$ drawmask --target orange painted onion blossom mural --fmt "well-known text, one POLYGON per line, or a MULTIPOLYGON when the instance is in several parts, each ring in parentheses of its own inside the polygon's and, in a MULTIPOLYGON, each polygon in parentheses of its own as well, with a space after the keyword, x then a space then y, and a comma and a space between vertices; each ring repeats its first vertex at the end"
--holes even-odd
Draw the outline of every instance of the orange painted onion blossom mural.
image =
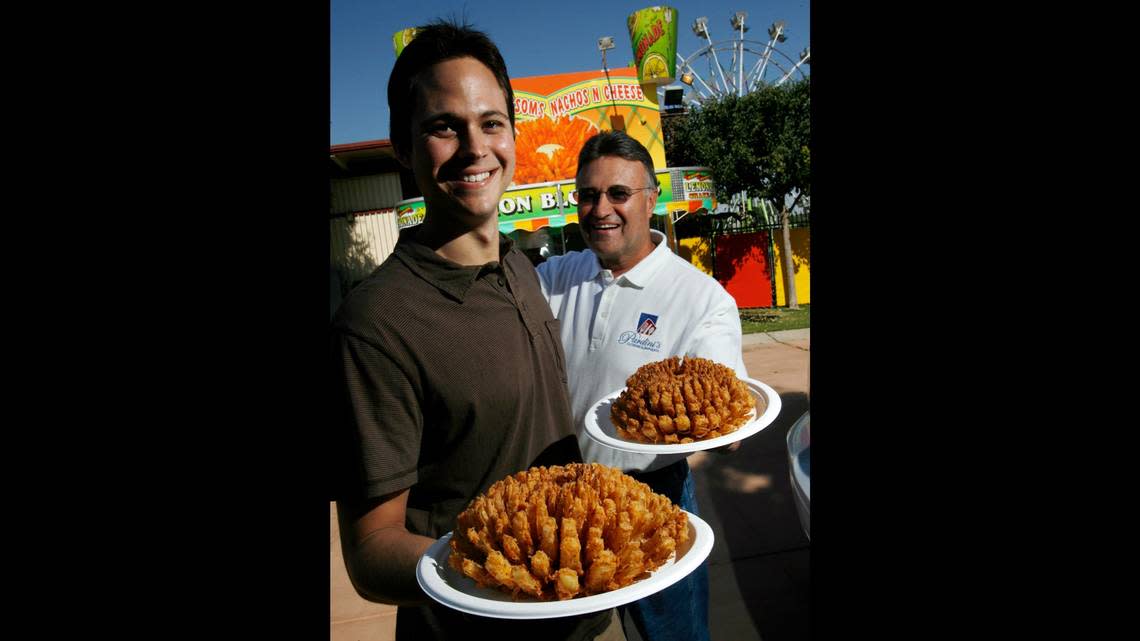
POLYGON ((519 185, 560 180, 573 178, 576 172, 578 154, 586 141, 599 131, 596 125, 587 120, 573 116, 555 119, 547 117, 516 123, 518 134, 516 138, 516 166, 513 184, 519 185))

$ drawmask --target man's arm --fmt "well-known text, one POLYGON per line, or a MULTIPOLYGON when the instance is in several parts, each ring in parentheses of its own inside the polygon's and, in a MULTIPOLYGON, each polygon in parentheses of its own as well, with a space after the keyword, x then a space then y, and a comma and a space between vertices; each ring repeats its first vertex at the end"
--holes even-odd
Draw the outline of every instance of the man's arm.
POLYGON ((742 354, 742 332, 738 310, 734 300, 726 295, 697 321, 690 341, 684 355, 710 359, 733 369, 740 378, 748 377, 742 354))
MULTIPOLYGON (((733 299, 729 298, 721 301, 700 318, 693 334, 693 339, 685 354, 709 359, 722 364, 734 370, 739 378, 746 378, 747 374, 742 355, 742 332, 738 309, 733 299)), ((737 441, 709 451, 725 455, 737 451, 741 446, 741 442, 737 441)))
POLYGON ((419 450, 421 417, 414 384, 395 361, 374 343, 344 331, 334 334, 333 373, 343 395, 337 403, 337 469, 344 474, 336 497, 342 553, 349 577, 356 591, 367 600, 398 605, 422 602, 425 598, 415 579, 416 562, 433 540, 407 532, 405 523, 409 488, 417 479, 414 469, 419 450), (377 498, 357 499, 369 476, 376 477, 401 469, 407 470, 378 491, 388 493, 377 498))
POLYGON ((337 501, 338 519, 342 551, 350 580, 360 596, 370 601, 396 605, 414 605, 426 601, 426 597, 417 582, 415 575, 417 562, 434 540, 411 533, 405 528, 405 515, 409 490, 405 490, 366 502, 337 501))

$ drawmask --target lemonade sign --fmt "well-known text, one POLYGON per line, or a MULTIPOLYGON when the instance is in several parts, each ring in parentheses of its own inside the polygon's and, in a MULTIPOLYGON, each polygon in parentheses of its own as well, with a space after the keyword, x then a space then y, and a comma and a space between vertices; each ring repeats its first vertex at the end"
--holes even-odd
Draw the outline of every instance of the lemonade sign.
POLYGON ((417 28, 407 28, 396 32, 393 36, 393 43, 397 58, 401 54, 405 46, 411 42, 415 37, 417 33, 417 28))
POLYGON ((628 17, 627 23, 639 78, 641 84, 658 85, 669 84, 675 80, 677 33, 677 11, 673 7, 655 6, 636 11, 628 17))
POLYGON ((402 201, 396 204, 397 223, 398 229, 402 229, 417 225, 423 222, 426 211, 425 200, 421 197, 402 201))
POLYGON ((713 198, 714 194, 714 185, 710 172, 702 171, 686 170, 683 175, 683 184, 686 200, 707 199, 713 198))

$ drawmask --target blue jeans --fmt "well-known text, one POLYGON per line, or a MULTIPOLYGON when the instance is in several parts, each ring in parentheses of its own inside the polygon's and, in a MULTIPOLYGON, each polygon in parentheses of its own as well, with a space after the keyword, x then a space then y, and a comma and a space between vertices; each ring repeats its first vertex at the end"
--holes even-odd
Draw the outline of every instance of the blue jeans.
MULTIPOLYGON (((707 560, 702 562, 698 568, 681 580, 664 590, 619 608, 619 614, 628 611, 643 641, 664 641, 673 639, 687 641, 709 641, 708 618, 709 586, 707 560)), ((630 473, 633 477, 647 484, 657 493, 662 494, 688 512, 698 515, 693 478, 686 460, 682 459, 676 463, 649 473, 630 473)))

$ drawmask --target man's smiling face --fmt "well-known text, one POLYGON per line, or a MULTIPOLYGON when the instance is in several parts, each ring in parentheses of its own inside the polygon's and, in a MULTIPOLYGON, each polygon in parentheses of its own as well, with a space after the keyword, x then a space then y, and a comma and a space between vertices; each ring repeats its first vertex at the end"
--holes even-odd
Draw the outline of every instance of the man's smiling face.
POLYGON ((578 174, 576 184, 578 192, 597 192, 597 199, 579 200, 579 223, 585 240, 604 268, 616 271, 626 271, 652 252, 649 223, 657 198, 655 181, 650 180, 644 164, 616 156, 603 156, 588 163, 578 174), (618 185, 633 191, 623 203, 613 203, 605 190, 618 185))
POLYGON ((515 166, 515 137, 508 113, 505 94, 490 69, 470 56, 443 61, 423 71, 417 79, 411 123, 411 149, 400 155, 401 162, 412 169, 428 209, 433 216, 444 215, 460 219, 465 226, 473 226, 497 214, 499 201, 513 177, 515 166))

